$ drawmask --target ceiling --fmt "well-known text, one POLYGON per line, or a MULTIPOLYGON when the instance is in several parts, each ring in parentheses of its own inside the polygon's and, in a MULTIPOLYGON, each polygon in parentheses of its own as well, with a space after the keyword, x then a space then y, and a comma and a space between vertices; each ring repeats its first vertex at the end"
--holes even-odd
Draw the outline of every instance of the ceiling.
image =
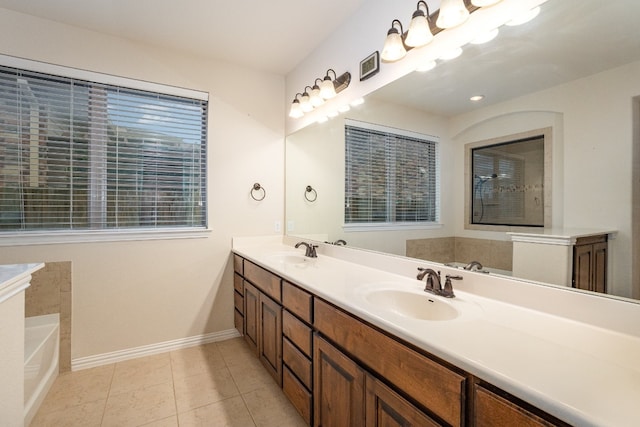
POLYGON ((363 4, 366 0, 272 0, 266 1, 240 0, 0 0, 0 7, 19 12, 155 46, 183 51, 200 56, 246 66, 282 75, 287 74, 363 4))
POLYGON ((542 11, 535 20, 517 27, 502 27, 497 38, 485 45, 467 45, 459 58, 438 64, 435 69, 424 73, 414 72, 376 91, 374 96, 388 102, 399 103, 418 109, 445 116, 452 116, 529 93, 538 91, 635 61, 640 60, 640 0, 618 0, 614 1, 590 0, 571 1, 563 0, 550 0, 542 5, 542 11), (473 95, 484 95, 485 99, 479 103, 473 103, 468 100, 473 95))

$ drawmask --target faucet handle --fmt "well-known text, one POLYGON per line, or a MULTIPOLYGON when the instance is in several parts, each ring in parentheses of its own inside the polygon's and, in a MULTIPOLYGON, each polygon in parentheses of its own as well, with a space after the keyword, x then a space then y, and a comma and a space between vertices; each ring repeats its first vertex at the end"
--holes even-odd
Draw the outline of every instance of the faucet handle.
POLYGON ((448 298, 452 298, 455 297, 451 280, 462 280, 464 276, 456 275, 446 275, 445 278, 445 283, 444 288, 442 291, 441 295, 448 298))

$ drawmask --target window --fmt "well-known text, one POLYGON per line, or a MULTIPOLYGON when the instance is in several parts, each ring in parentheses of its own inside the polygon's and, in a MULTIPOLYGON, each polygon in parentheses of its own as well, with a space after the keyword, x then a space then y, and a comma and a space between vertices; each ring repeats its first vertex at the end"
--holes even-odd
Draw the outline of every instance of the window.
POLYGON ((51 230, 122 230, 131 229, 206 228, 206 139, 207 101, 122 86, 0 66, 0 232, 51 230))
POLYGON ((533 226, 540 227, 544 226, 544 137, 539 135, 533 137, 480 147, 472 149, 472 224, 533 226))
POLYGON ((438 206, 439 200, 438 179, 437 142, 422 135, 384 127, 357 122, 349 121, 345 127, 345 224, 363 224, 383 226, 433 223, 438 221, 438 206))

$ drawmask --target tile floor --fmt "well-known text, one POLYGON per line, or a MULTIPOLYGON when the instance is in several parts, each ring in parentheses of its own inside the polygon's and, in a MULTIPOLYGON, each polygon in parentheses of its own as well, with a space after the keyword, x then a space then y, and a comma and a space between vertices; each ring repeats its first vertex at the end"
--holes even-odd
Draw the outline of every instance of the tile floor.
POLYGON ((279 388, 241 338, 229 340, 79 371, 65 373, 58 376, 30 427, 152 426, 156 427, 195 426, 235 427, 304 426, 304 422, 279 388))

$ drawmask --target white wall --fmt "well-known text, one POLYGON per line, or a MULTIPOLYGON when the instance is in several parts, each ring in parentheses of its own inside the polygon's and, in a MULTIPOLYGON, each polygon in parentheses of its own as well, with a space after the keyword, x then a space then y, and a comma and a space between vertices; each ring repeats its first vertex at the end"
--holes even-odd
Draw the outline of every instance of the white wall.
POLYGON ((65 244, 0 247, 0 263, 73 261, 72 328, 72 359, 78 358, 233 328, 233 306, 232 267, 229 261, 232 236, 273 234, 274 221, 283 219, 284 143, 284 77, 143 45, 93 32, 0 9, 0 53, 72 67, 210 92, 208 151, 209 177, 209 225, 212 231, 205 238, 138 242, 65 244), (267 190, 267 197, 260 203, 250 200, 249 191, 254 182, 260 182, 267 190))

